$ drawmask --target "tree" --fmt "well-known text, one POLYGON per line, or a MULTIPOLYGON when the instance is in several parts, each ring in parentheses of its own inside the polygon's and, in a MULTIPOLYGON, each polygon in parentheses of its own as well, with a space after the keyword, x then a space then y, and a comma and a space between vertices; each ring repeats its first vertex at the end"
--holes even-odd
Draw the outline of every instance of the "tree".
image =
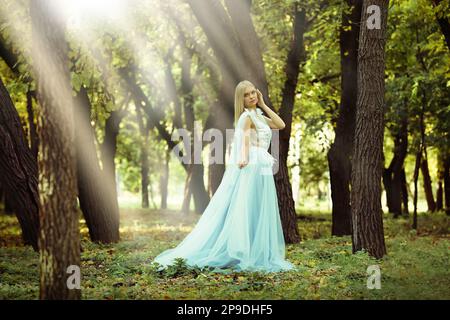
POLYGON ((10 208, 15 212, 22 230, 22 236, 25 244, 30 244, 36 252, 38 249, 38 239, 39 225, 38 204, 39 200, 38 185, 38 169, 36 160, 27 144, 24 133, 20 124, 20 118, 4 85, 0 77, 0 173, 0 184, 6 196, 10 208))
POLYGON ((359 23, 361 16, 361 1, 353 0, 345 1, 350 8, 349 14, 345 10, 342 14, 342 25, 340 29, 340 37, 339 41, 340 45, 341 69, 341 98, 338 117, 335 130, 335 139, 328 153, 328 160, 330 172, 330 178, 332 202, 332 234, 339 236, 351 234, 350 184, 351 176, 351 155, 353 146, 357 93, 357 62, 359 27, 359 23))
POLYGON ((353 234, 352 238, 353 252, 365 250, 372 256, 379 258, 383 257, 386 253, 384 237, 381 201, 381 188, 382 158, 384 123, 384 89, 385 49, 387 21, 388 0, 364 0, 362 9, 361 24, 359 39, 358 58, 358 90, 355 133, 351 182, 351 205, 353 234))
POLYGON ((53 16, 55 1, 50 0, 37 0, 31 2, 30 12, 32 21, 33 57, 37 87, 37 96, 40 107, 38 116, 39 156, 38 160, 40 197, 39 209, 40 223, 39 249, 40 253, 40 299, 80 299, 80 289, 69 290, 67 283, 69 266, 80 266, 80 240, 78 224, 79 214, 77 207, 77 186, 76 175, 74 121, 72 91, 68 67, 67 48, 64 36, 64 27, 62 17, 53 16))
POLYGON ((95 134, 90 122, 91 120, 91 105, 86 88, 82 86, 74 99, 75 105, 75 132, 77 153, 77 182, 79 203, 88 227, 91 240, 95 242, 110 243, 119 241, 119 214, 118 210, 117 199, 111 191, 112 188, 106 183, 105 170, 100 169, 95 143, 95 134))
MULTIPOLYGON (((444 36, 447 46, 450 51, 450 25, 449 21, 444 14, 445 13, 445 9, 444 10, 440 10, 435 13, 437 21, 444 36)), ((439 0, 432 0, 432 3, 434 7, 438 7, 442 4, 443 5, 445 1, 439 0)), ((445 6, 441 7, 445 8, 445 6)))
POLYGON ((287 59, 285 67, 286 79, 283 90, 281 106, 279 112, 286 126, 280 133, 280 154, 279 169, 275 177, 275 181, 277 189, 277 195, 285 241, 288 243, 296 243, 300 241, 300 236, 297 225, 297 218, 292 193, 292 189, 288 173, 287 160, 292 123, 292 113, 294 104, 299 72, 300 72, 300 63, 305 60, 305 51, 303 38, 306 28, 306 11, 295 5, 293 12, 294 21, 293 26, 293 32, 287 59))

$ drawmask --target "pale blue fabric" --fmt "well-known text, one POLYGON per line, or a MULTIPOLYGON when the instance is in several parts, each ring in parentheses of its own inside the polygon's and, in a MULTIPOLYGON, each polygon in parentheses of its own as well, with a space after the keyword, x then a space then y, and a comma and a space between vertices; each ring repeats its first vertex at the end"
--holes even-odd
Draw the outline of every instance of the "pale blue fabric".
POLYGON ((177 247, 164 251, 153 260, 161 265, 161 270, 173 263, 175 258, 184 258, 189 266, 228 268, 238 271, 248 270, 253 271, 274 272, 294 269, 294 265, 285 260, 285 243, 280 218, 276 191, 272 169, 275 160, 268 151, 272 135, 271 130, 262 114, 262 109, 244 109, 237 123, 225 172, 220 184, 193 230, 186 237, 177 247), (249 164, 241 169, 237 165, 241 152, 244 122, 246 117, 250 117, 256 128, 256 133, 253 129, 250 141, 249 164))

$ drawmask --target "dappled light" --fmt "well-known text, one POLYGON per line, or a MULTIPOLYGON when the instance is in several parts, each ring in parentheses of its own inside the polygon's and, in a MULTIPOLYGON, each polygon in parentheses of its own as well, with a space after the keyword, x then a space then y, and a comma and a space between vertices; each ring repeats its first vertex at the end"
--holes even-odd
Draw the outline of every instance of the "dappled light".
POLYGON ((0 299, 76 300, 81 299, 295 300, 348 299, 395 300, 402 299, 449 299, 450 193, 450 37, 449 0, 346 0, 342 1, 124 0, 0 0, 0 299))

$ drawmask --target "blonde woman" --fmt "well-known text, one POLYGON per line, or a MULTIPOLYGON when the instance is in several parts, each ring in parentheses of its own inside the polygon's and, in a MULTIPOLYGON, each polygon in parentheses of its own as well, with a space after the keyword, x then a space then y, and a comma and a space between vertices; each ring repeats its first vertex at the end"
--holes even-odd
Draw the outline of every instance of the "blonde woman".
POLYGON ((272 167, 276 160, 268 151, 272 136, 271 129, 283 129, 285 125, 281 118, 265 104, 261 93, 251 82, 244 80, 237 85, 235 91, 235 131, 225 173, 219 186, 192 232, 176 247, 165 251, 153 260, 164 268, 173 263, 176 258, 184 258, 189 266, 213 267, 217 270, 227 268, 239 271, 247 270, 252 271, 275 272, 294 269, 293 265, 285 259, 285 244, 281 224, 272 167), (270 117, 263 116, 262 108, 270 117))

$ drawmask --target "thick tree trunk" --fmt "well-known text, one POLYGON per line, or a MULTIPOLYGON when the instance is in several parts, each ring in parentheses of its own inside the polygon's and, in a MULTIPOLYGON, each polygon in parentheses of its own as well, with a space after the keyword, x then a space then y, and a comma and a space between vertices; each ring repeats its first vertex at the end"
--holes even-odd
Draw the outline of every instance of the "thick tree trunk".
POLYGON ((342 14, 342 25, 340 31, 340 51, 342 76, 341 77, 341 102, 335 132, 335 139, 328 153, 328 161, 330 173, 330 177, 332 204, 332 235, 340 236, 351 234, 350 184, 351 176, 351 155, 353 148, 353 142, 357 94, 357 60, 359 29, 359 23, 361 16, 361 2, 354 0, 346 0, 347 4, 352 7, 350 15, 342 14))
POLYGON ((116 207, 112 205, 111 200, 108 195, 104 174, 100 167, 95 144, 95 132, 91 125, 91 106, 86 89, 82 86, 75 99, 75 128, 77 155, 77 165, 78 195, 80 206, 87 224, 91 240, 95 242, 112 243, 119 241, 119 226, 118 221, 114 218, 119 214, 114 211, 116 207))
POLYGON ((69 289, 68 282, 68 267, 73 266, 80 267, 79 211, 77 205, 76 155, 74 128, 73 103, 67 57, 67 46, 64 36, 65 25, 53 15, 55 1, 49 0, 36 0, 31 2, 31 15, 33 35, 33 58, 37 82, 37 96, 40 106, 38 117, 39 155, 40 219, 40 235, 39 240, 40 262, 40 299, 80 299, 81 292, 77 289, 69 289))
POLYGON ((36 252, 38 248, 39 219, 38 210, 39 195, 38 192, 38 168, 36 159, 27 144, 24 133, 21 127, 19 116, 7 91, 0 77, 0 184, 4 194, 5 212, 12 211, 16 214, 22 230, 22 237, 25 244, 31 245, 36 252))
POLYGON ((358 91, 356 121, 351 184, 351 203, 353 234, 352 238, 353 252, 365 249, 372 257, 381 258, 386 254, 383 225, 383 215, 381 205, 381 185, 384 124, 384 92, 385 48, 387 24, 388 0, 364 0, 362 10, 361 26, 359 38, 358 61, 358 91), (371 14, 366 11, 370 5, 376 5, 380 10, 380 28, 369 29, 367 22, 371 14))

